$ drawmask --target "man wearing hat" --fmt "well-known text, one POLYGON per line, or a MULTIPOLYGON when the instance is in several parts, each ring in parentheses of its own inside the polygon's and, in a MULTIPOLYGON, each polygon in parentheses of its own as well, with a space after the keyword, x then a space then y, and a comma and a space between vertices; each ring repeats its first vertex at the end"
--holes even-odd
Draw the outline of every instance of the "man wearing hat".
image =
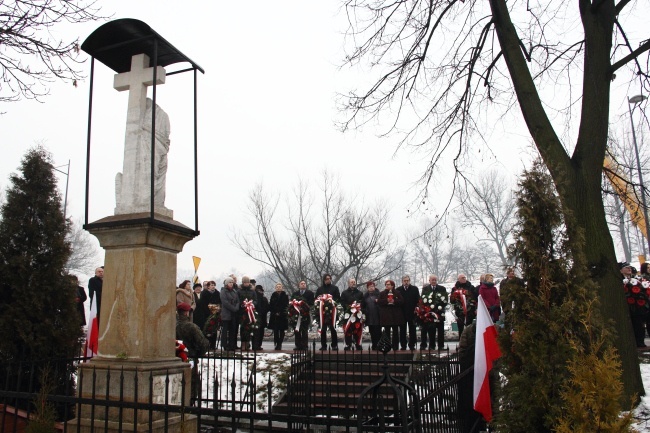
POLYGON ((198 357, 203 356, 209 348, 209 341, 203 334, 198 326, 190 321, 189 313, 192 307, 188 304, 183 302, 177 305, 177 310, 178 316, 176 328, 176 340, 180 340, 187 348, 189 358, 193 359, 194 363, 192 367, 191 396, 195 399, 198 395, 199 383, 198 366, 198 357))
POLYGON ((622 275, 622 278, 627 279, 633 278, 632 277, 632 269, 631 265, 627 262, 620 262, 618 263, 620 271, 622 275))
POLYGON ((196 358, 204 355, 209 348, 209 343, 207 339, 203 334, 198 326, 190 321, 189 314, 191 307, 188 303, 179 303, 177 306, 178 318, 176 328, 176 339, 182 341, 188 350, 188 356, 191 358, 196 358))

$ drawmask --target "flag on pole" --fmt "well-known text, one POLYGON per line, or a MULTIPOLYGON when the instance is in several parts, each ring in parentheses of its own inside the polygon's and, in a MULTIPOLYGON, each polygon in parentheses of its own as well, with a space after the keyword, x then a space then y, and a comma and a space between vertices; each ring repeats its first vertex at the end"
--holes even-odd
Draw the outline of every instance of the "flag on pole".
POLYGON ((201 259, 200 257, 192 256, 192 258, 194 266, 194 271, 195 271, 194 275, 192 279, 192 284, 197 284, 195 283, 199 282, 198 273, 198 268, 201 261, 201 259))
POLYGON ((473 394, 474 410, 480 413, 487 422, 491 421, 492 417, 491 399, 489 383, 489 375, 493 362, 501 356, 497 341, 497 333, 496 328, 491 318, 482 296, 478 296, 476 334, 473 394))
POLYGON ((91 300, 87 332, 85 346, 85 355, 88 359, 98 354, 98 327, 97 308, 96 304, 97 296, 94 296, 91 300))

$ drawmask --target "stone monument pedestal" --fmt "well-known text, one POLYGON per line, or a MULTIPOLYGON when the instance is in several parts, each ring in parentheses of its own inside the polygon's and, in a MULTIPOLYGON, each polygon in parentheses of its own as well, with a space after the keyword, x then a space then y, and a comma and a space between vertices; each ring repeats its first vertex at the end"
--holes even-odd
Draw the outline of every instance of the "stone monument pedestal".
POLYGON ((81 432, 153 431, 196 431, 196 418, 179 412, 167 412, 150 404, 189 406, 191 394, 191 367, 175 356, 176 298, 175 290, 176 282, 177 256, 186 242, 195 237, 192 230, 171 219, 156 215, 166 226, 144 222, 149 214, 112 215, 89 225, 89 231, 98 238, 106 253, 99 328, 98 355, 88 362, 79 366, 78 392, 81 398, 93 399, 96 403, 82 405, 72 428, 75 432, 78 424, 81 432), (101 401, 110 400, 113 405, 107 408, 101 401), (133 407, 136 402, 145 406, 133 407))

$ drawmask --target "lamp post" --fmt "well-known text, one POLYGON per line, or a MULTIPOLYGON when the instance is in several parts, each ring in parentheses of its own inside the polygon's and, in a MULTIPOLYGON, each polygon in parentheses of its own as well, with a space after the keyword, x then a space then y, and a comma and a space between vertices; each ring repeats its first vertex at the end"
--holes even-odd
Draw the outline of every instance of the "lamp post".
POLYGON ((67 164, 56 167, 54 167, 55 170, 65 175, 66 175, 66 187, 64 201, 64 220, 66 219, 67 215, 67 200, 69 181, 70 161, 69 159, 68 164, 67 164), (63 171, 59 169, 64 167, 67 167, 67 171, 63 171))
POLYGON ((643 208, 644 221, 646 229, 646 241, 648 246, 648 250, 650 253, 650 226, 648 216, 643 177, 641 167, 639 154, 633 118, 633 109, 640 103, 648 97, 641 95, 636 95, 628 99, 630 118, 635 153, 641 193, 642 204, 643 208))

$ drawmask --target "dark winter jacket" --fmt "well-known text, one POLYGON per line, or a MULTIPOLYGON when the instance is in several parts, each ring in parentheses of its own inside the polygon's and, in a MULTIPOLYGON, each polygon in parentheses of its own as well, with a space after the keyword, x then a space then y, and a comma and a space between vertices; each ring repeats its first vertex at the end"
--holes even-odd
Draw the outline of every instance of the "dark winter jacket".
POLYGON ((457 321, 461 323, 470 324, 476 316, 476 308, 478 296, 478 289, 472 285, 470 281, 466 281, 464 284, 457 281, 452 289, 450 297, 450 301, 452 304, 457 321), (466 290, 466 305, 467 315, 466 315, 461 303, 458 299, 456 291, 466 290))
POLYGON ((269 301, 264 295, 263 291, 256 291, 258 299, 258 306, 255 308, 258 314, 259 326, 263 328, 267 326, 268 321, 267 317, 270 309, 269 301))
POLYGON ((388 303, 390 290, 386 289, 379 293, 378 300, 380 324, 383 326, 395 326, 404 325, 405 321, 403 309, 404 299, 401 293, 396 290, 392 291, 393 297, 393 304, 388 303))
POLYGON ((77 293, 75 299, 76 306, 80 321, 81 326, 86 325, 84 302, 88 299, 84 288, 80 286, 77 286, 77 293))
POLYGON ((193 358, 202 356, 209 350, 209 342, 203 334, 198 326, 191 322, 188 316, 184 315, 180 315, 178 318, 176 328, 176 339, 181 340, 188 350, 188 357, 193 358))
POLYGON ((269 328, 276 330, 286 330, 288 327, 288 321, 287 310, 289 302, 289 298, 285 291, 275 291, 271 296, 269 303, 270 318, 269 323, 269 328))
POLYGON ((366 325, 370 326, 373 325, 380 325, 379 307, 378 302, 380 292, 377 289, 372 292, 368 291, 363 296, 362 305, 362 309, 366 317, 366 325))
POLYGON ((210 291, 206 289, 201 291, 200 299, 197 304, 197 307, 194 313, 194 323, 202 329, 207 319, 211 314, 208 306, 211 304, 221 304, 221 299, 220 294, 218 290, 210 291))
POLYGON ((308 289, 307 288, 301 296, 301 294, 299 289, 295 291, 294 291, 291 297, 292 301, 294 299, 303 300, 308 305, 312 307, 315 301, 315 297, 314 292, 308 289))
POLYGON ((363 294, 358 288, 354 287, 355 288, 349 288, 343 291, 340 297, 340 301, 342 306, 343 306, 344 310, 348 308, 354 301, 361 303, 363 298, 363 294))
POLYGON ((413 285, 408 285, 407 288, 400 286, 396 288, 396 291, 400 293, 403 297, 404 301, 402 309, 404 313, 404 317, 406 321, 413 321, 415 317, 415 309, 418 304, 420 298, 420 294, 418 288, 413 285))
POLYGON ((334 302, 338 303, 340 300, 340 293, 339 288, 335 285, 331 284, 327 285, 323 285, 317 289, 316 294, 316 298, 321 295, 325 294, 329 294, 332 295, 334 302))
POLYGON ((96 276, 94 276, 89 279, 88 284, 89 294, 89 298, 92 304, 93 299, 96 295, 96 301, 97 315, 99 316, 101 312, 101 301, 102 293, 103 279, 96 276))

